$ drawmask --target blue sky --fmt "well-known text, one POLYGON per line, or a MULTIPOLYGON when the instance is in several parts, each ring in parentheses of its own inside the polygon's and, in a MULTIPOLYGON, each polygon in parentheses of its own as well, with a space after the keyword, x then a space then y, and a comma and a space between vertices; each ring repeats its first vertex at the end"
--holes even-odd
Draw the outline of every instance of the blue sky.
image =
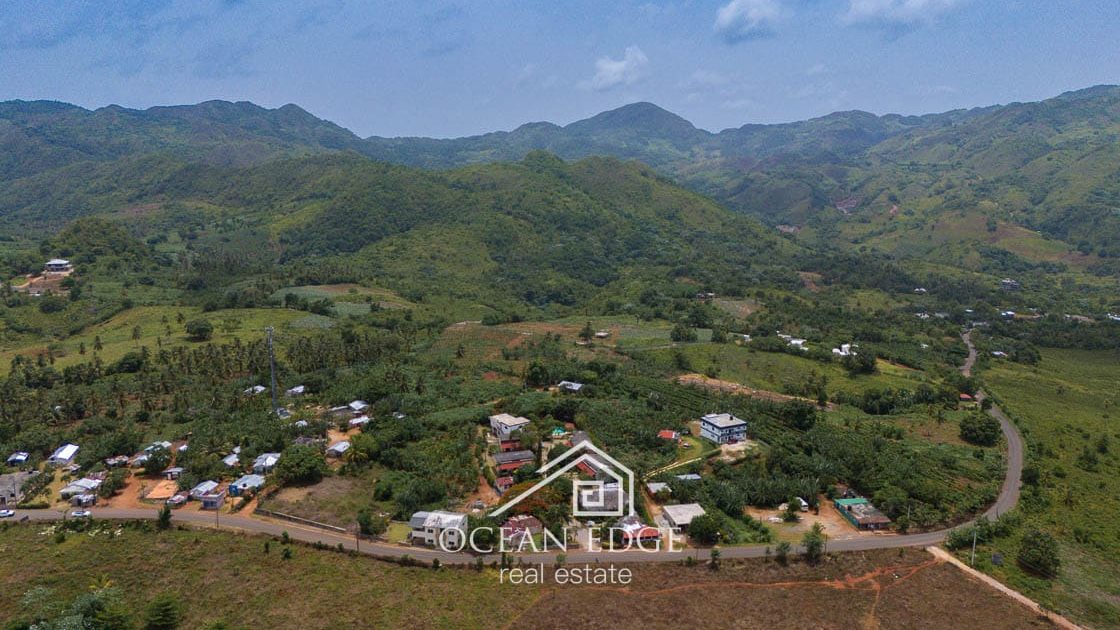
POLYGON ((7 2, 0 5, 0 99, 55 99, 93 108, 115 103, 130 107, 190 103, 211 99, 248 100, 273 108, 291 102, 363 135, 455 136, 512 128, 524 122, 542 120, 565 123, 630 102, 650 100, 712 131, 748 123, 798 120, 842 109, 911 113, 1038 99, 1100 83, 1120 83, 1120 0, 720 0, 384 1, 302 0, 298 2, 107 0, 100 2, 7 2))

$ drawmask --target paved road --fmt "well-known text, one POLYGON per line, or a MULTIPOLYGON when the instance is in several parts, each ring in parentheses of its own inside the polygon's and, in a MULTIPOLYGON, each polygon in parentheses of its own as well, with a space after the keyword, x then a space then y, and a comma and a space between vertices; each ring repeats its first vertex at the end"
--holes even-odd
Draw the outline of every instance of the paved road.
MULTIPOLYGON (((284 521, 232 515, 221 516, 216 520, 213 512, 176 511, 171 514, 173 522, 277 537, 287 532, 292 539, 307 543, 321 542, 332 547, 342 544, 343 548, 382 558, 398 558, 403 555, 429 561, 438 558, 442 564, 475 563, 475 555, 365 541, 359 543, 352 537, 314 527, 284 521)), ((984 514, 989 518, 993 518, 1013 508, 1018 500, 1023 457, 1023 441, 1016 428, 998 407, 993 406, 989 412, 999 421, 1008 446, 1008 467, 1000 493, 995 502, 984 514)), ((925 547, 941 543, 951 530, 947 529, 930 532, 904 535, 885 533, 852 539, 828 541, 827 551, 860 551, 906 547, 925 547)), ((668 552, 652 553, 634 549, 629 551, 610 552, 570 551, 565 554, 567 562, 577 564, 668 562, 677 561, 688 555, 703 559, 708 555, 708 550, 694 549, 673 553, 668 552)), ((157 519, 158 511, 153 509, 93 508, 94 518, 120 520, 157 519)), ((18 510, 12 521, 54 521, 66 518, 68 513, 50 510, 18 510)), ((725 558, 757 558, 766 555, 765 546, 723 547, 720 555, 725 558)), ((969 355, 961 369, 966 376, 970 374, 976 359, 976 352, 971 342, 971 330, 961 336, 969 348, 969 355)), ((526 562, 552 562, 555 554, 518 554, 526 562)), ((482 556, 485 563, 497 561, 498 555, 482 556)), ((978 391, 978 396, 982 401, 984 393, 978 391)))

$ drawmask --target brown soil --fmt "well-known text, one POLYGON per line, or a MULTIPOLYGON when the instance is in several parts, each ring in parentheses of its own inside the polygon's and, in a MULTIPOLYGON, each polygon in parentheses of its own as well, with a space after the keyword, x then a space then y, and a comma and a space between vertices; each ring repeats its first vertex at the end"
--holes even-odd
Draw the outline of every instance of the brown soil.
MULTIPOLYGON (((807 398, 792 396, 771 391, 754 389, 738 383, 708 377, 704 375, 694 373, 682 375, 676 378, 678 383, 703 387, 709 389, 748 396, 756 399, 779 403, 794 400, 801 400, 816 405, 816 401, 807 398)), ((827 403, 825 407, 826 411, 835 411, 839 407, 833 403, 827 403)))

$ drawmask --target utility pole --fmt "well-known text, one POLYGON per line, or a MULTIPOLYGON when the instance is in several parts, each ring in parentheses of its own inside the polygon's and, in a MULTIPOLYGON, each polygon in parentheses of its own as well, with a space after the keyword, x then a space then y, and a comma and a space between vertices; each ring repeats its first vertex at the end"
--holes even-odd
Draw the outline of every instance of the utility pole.
POLYGON ((975 527, 973 530, 973 535, 972 550, 971 555, 970 566, 974 566, 975 562, 975 558, 977 539, 977 535, 978 531, 975 527))
POLYGON ((273 347, 273 333, 274 329, 271 325, 266 328, 267 338, 267 345, 269 357, 270 371, 271 399, 273 413, 278 408, 274 350, 273 347))

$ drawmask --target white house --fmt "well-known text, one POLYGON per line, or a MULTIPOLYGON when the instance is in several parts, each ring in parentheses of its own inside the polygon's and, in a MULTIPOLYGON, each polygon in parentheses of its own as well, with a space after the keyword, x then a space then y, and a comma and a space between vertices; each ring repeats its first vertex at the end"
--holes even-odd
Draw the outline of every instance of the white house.
POLYGON ((102 483, 101 480, 86 478, 73 481, 60 491, 60 495, 62 499, 67 500, 74 496, 86 494, 95 493, 102 483))
POLYGON ((228 491, 231 496, 242 496, 256 491, 265 485, 265 478, 256 474, 248 474, 231 483, 228 491))
POLYGON ((286 390, 286 395, 292 397, 302 396, 306 391, 306 387, 303 385, 298 385, 293 387, 286 390))
POLYGON ((342 457, 351 447, 351 443, 348 441, 341 441, 331 445, 331 446, 326 449, 326 457, 338 458, 342 457))
POLYGON ((250 387, 244 390, 243 393, 248 396, 256 395, 264 392, 267 388, 261 385, 257 384, 250 387))
POLYGON ((45 271, 51 273, 64 273, 72 270, 72 266, 69 260, 63 259, 51 259, 46 262, 44 266, 45 271))
POLYGON ((413 514, 409 521, 410 529, 409 537, 411 541, 431 546, 439 545, 450 550, 457 550, 464 543, 467 532, 467 514, 442 511, 421 511, 413 514))
POLYGON ((239 457, 239 453, 231 453, 222 459, 222 463, 226 466, 231 468, 236 467, 240 464, 239 457))
POLYGON ((7 458, 6 462, 8 466, 18 466, 27 462, 30 456, 29 453, 18 451, 13 453, 7 458))
POLYGON ((349 409, 356 414, 360 414, 364 412, 369 406, 368 402, 361 400, 354 400, 348 404, 349 409))
POLYGON ((662 513, 668 525, 671 527, 679 529, 687 529, 693 519, 706 513, 704 509, 698 504, 694 503, 689 504, 671 505, 666 505, 662 507, 662 513))
POLYGON ((832 354, 842 357, 852 356, 856 356, 858 354, 852 348, 857 347, 850 343, 841 344, 839 348, 832 348, 832 354))
POLYGON ((367 415, 363 415, 356 417, 349 420, 348 425, 350 429, 361 427, 369 423, 370 419, 367 415))
POLYGON ((218 482, 211 480, 200 482, 189 491, 190 497, 197 500, 201 500, 201 497, 209 495, 215 492, 219 486, 218 482))
POLYGON ((56 466, 63 466, 71 464, 75 458, 80 446, 68 443, 63 445, 56 449, 48 459, 49 464, 56 466))
POLYGON ((560 390, 572 393, 578 393, 583 387, 582 383, 564 380, 559 382, 557 386, 560 390))
POLYGON ((490 426, 494 435, 500 439, 508 439, 512 433, 518 432, 530 423, 529 419, 522 417, 517 417, 507 413, 500 413, 489 417, 490 426))
POLYGON ((253 467, 253 472, 260 475, 266 474, 270 473, 279 461, 281 454, 273 452, 271 453, 264 453, 260 455, 254 460, 253 467))
POLYGON ((747 423, 743 420, 728 413, 712 413, 701 417, 701 436, 718 444, 728 444, 740 442, 746 439, 747 429, 747 423))

